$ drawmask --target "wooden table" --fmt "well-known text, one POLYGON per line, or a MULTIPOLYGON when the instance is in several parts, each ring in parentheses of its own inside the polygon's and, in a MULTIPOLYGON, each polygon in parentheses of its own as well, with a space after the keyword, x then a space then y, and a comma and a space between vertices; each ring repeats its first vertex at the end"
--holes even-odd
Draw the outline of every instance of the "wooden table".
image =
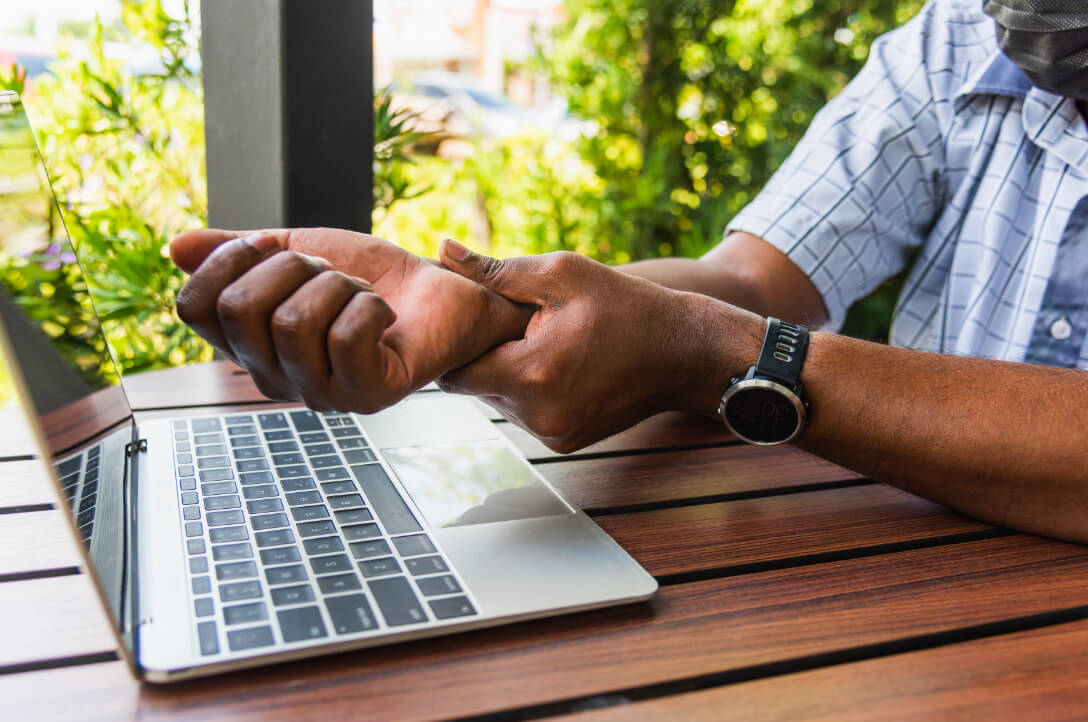
MULTIPOLYGON (((499 423, 552 483, 588 512, 661 582, 660 592, 649 602, 298 662, 165 687, 136 684, 113 652, 113 643, 60 523, 38 459, 5 460, 0 509, 0 720, 52 719, 411 720, 474 717, 518 719, 573 715, 585 720, 682 719, 1085 719, 1088 708, 1088 548, 1013 533, 984 524, 789 448, 763 450, 739 444, 708 419, 666 414, 574 455, 559 457, 510 424, 499 423)), ((267 405, 243 373, 219 363, 132 378, 131 399, 143 415, 217 410, 226 404, 267 405)))

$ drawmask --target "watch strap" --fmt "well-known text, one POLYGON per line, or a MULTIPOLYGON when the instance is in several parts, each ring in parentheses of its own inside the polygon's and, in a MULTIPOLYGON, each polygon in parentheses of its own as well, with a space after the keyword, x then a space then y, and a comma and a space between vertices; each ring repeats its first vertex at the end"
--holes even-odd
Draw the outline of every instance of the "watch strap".
POLYGON ((801 371, 808 347, 809 333, 805 327, 777 319, 769 316, 766 333, 761 352, 757 362, 753 369, 755 376, 767 377, 784 385, 791 389, 796 389, 799 384, 801 371))

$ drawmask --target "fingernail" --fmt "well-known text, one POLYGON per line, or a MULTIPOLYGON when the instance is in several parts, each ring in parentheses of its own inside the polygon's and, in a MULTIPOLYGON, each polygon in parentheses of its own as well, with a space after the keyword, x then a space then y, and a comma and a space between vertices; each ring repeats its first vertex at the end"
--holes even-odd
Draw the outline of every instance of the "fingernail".
POLYGON ((326 269, 332 269, 333 267, 330 261, 322 257, 303 253, 299 253, 298 255, 326 269))
POLYGON ((471 252, 466 247, 451 239, 446 239, 445 242, 446 254, 455 260, 459 261, 463 261, 467 259, 471 252))
POLYGON ((262 254, 270 253, 281 249, 279 240, 275 235, 266 233, 257 233, 241 238, 242 242, 250 246, 262 254))
POLYGON ((371 291, 373 288, 372 284, 365 279, 355 276, 351 276, 355 281, 366 289, 371 291))

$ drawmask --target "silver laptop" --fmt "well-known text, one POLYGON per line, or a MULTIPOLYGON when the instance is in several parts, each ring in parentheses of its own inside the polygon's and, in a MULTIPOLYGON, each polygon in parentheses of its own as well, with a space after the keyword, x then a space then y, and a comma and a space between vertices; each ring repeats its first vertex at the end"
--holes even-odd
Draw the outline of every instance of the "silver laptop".
POLYGON ((298 406, 135 423, 53 198, 29 124, 15 94, 0 94, 0 346, 44 457, 54 461, 58 503, 68 514, 89 574, 118 636, 121 653, 141 678, 161 682, 644 599, 656 591, 657 583, 590 519, 563 499, 469 400, 426 391, 374 416, 314 412, 298 406))

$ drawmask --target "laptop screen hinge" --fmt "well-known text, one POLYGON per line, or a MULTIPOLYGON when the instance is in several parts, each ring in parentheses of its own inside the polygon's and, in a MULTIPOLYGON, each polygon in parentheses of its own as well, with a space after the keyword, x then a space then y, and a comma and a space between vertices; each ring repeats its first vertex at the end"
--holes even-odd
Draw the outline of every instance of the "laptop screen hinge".
POLYGON ((125 449, 126 457, 131 457, 139 452, 146 452, 148 447, 147 439, 138 439, 134 441, 127 443, 125 449))

